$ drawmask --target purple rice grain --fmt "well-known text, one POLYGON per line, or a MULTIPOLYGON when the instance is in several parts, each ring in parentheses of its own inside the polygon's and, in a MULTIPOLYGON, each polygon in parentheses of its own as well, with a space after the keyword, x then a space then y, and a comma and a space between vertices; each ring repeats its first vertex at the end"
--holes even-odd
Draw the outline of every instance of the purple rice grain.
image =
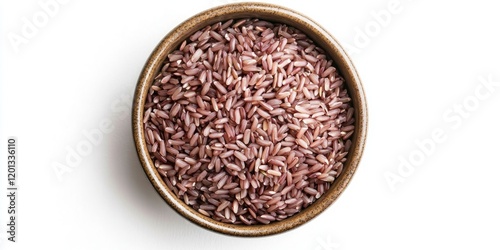
POLYGON ((309 206, 327 191, 342 172, 349 150, 352 146, 351 138, 356 129, 354 125, 354 110, 342 77, 324 51, 299 30, 286 25, 255 19, 243 19, 220 22, 206 27, 194 33, 175 50, 168 55, 149 92, 144 113, 144 127, 146 142, 151 158, 169 189, 183 201, 201 214, 222 222, 247 225, 258 224, 267 224, 288 218, 309 206))

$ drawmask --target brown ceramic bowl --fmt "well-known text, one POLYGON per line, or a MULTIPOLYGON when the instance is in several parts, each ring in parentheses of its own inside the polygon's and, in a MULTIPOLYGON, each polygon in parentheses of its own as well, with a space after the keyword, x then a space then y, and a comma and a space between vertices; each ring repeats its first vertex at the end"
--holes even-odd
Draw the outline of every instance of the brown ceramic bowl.
POLYGON ((261 3, 240 3, 221 6, 200 13, 190 18, 173 29, 156 47, 147 61, 139 78, 135 93, 133 109, 133 131, 137 152, 144 170, 154 187, 164 200, 180 214, 191 221, 201 226, 224 234, 242 236, 261 236, 279 233, 296 227, 310 220, 323 211, 338 198, 350 181, 359 163, 365 144, 367 129, 367 110, 365 96, 362 85, 355 68, 345 51, 333 37, 322 27, 307 17, 295 11, 279 6, 261 3), (157 171, 147 150, 143 125, 144 107, 148 91, 164 60, 169 53, 179 46, 181 42, 198 30, 206 26, 220 21, 224 21, 233 18, 256 18, 279 23, 284 23, 297 28, 302 31, 323 48, 333 61, 341 75, 345 78, 347 88, 355 109, 356 129, 352 139, 352 144, 342 173, 334 182, 331 187, 322 197, 307 208, 296 214, 284 220, 264 225, 237 225, 219 222, 200 214, 175 196, 168 188, 157 171))

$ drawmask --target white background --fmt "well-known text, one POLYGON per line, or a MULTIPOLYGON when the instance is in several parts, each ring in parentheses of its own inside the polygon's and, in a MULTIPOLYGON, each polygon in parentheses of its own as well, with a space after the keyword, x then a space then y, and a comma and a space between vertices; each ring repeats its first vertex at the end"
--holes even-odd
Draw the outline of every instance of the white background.
POLYGON ((207 8, 234 1, 215 0, 203 1, 99 1, 61 0, 44 23, 43 4, 50 0, 28 1, 1 0, 0 9, 0 161, 0 189, 6 190, 6 145, 8 136, 18 137, 18 230, 15 244, 6 239, 7 202, 3 191, 1 197, 0 249, 346 249, 500 249, 500 219, 500 145, 500 70, 499 5, 493 1, 441 1, 421 0, 331 1, 327 7, 324 1, 268 1, 295 9, 317 21, 347 47, 364 83, 369 105, 369 134, 364 156, 355 177, 338 201, 314 220, 294 230, 274 236, 258 238, 240 238, 221 235, 194 225, 174 212, 156 193, 141 169, 132 139, 130 105, 137 78, 147 57, 162 37, 182 21, 207 8), (88 145, 86 134, 101 128, 103 122, 106 133, 80 158, 68 162, 66 157, 79 146, 88 145), (59 179, 54 167, 73 163, 59 179), (34 32, 23 34, 23 28, 38 17, 34 32), (492 85, 488 91, 479 79, 488 79, 492 85), (432 133, 444 134, 432 142, 432 133), (388 13, 381 22, 377 17, 388 13), (422 150, 415 141, 425 144, 422 150))

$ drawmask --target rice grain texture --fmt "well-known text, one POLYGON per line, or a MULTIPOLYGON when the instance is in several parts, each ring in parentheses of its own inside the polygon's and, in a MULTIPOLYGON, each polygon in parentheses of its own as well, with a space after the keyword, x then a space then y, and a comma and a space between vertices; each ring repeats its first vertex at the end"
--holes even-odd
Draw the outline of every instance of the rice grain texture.
POLYGON ((150 88, 145 106, 144 125, 147 146, 152 159, 167 186, 183 201, 201 214, 226 223, 239 224, 268 224, 288 218, 310 205, 324 194, 341 173, 352 143, 350 139, 355 130, 354 123, 354 111, 342 77, 337 71, 332 60, 302 32, 287 25, 256 19, 241 19, 216 23, 196 32, 168 55, 161 70, 150 88))

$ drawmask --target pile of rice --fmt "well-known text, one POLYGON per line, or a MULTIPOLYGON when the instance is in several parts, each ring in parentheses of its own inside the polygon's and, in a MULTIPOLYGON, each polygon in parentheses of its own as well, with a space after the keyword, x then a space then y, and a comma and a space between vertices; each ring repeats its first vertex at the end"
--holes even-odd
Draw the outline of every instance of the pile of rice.
POLYGON ((219 221, 236 224, 266 224, 290 217, 310 205, 325 193, 342 171, 351 143, 350 138, 354 131, 354 111, 343 80, 324 51, 300 31, 287 25, 256 19, 243 19, 216 23, 196 32, 180 45, 178 49, 170 53, 149 91, 145 107, 144 124, 147 146, 152 159, 167 186, 184 202, 200 213, 219 221))

